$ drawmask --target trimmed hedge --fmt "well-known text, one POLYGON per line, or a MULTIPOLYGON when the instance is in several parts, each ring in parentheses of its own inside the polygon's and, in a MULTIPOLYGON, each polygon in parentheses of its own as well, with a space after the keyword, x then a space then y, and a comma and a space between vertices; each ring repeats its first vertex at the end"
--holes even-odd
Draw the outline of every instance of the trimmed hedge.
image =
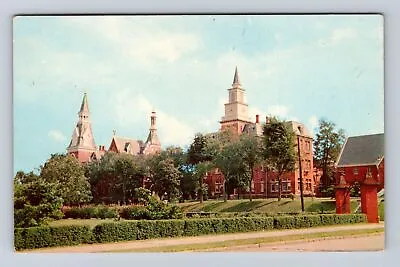
POLYGON ((120 212, 120 217, 129 220, 157 220, 176 219, 180 219, 184 217, 184 215, 181 208, 177 206, 173 205, 167 205, 161 202, 157 202, 144 206, 130 206, 122 208, 120 212))
POLYGON ((346 224, 366 222, 366 216, 363 214, 346 214, 342 215, 332 214, 322 214, 318 215, 281 216, 273 217, 247 217, 225 218, 188 219, 184 220, 179 219, 169 220, 149 220, 127 221, 104 223, 95 226, 92 231, 88 226, 37 227, 33 228, 15 228, 14 233, 14 242, 16 250, 45 247, 75 245, 83 243, 92 243, 94 242, 101 243, 169 237, 188 236, 196 236, 210 234, 215 234, 245 232, 278 229, 288 229, 312 227, 339 224, 346 224))
MULTIPOLYGON (((307 212, 306 214, 299 212, 291 212, 285 213, 281 212, 277 213, 255 212, 207 212, 201 211, 199 212, 187 212, 185 213, 185 217, 190 218, 227 218, 248 217, 266 217, 287 216, 295 216, 314 215, 318 215, 322 213, 318 212, 307 212)), ((329 213, 325 213, 323 214, 327 214, 329 213)))
POLYGON ((14 228, 14 245, 16 250, 58 246, 65 246, 76 245, 84 243, 93 243, 93 233, 88 226, 62 226, 58 227, 42 227, 20 228, 14 228))

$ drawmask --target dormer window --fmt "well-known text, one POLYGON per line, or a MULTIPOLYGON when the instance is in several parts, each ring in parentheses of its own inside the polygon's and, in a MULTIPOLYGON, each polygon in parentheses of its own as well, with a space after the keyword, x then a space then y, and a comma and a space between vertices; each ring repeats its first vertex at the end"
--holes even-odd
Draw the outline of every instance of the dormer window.
POLYGON ((296 128, 298 129, 300 134, 303 134, 303 127, 299 126, 296 128))
POLYGON ((128 153, 130 152, 130 143, 126 143, 125 146, 124 151, 128 153))

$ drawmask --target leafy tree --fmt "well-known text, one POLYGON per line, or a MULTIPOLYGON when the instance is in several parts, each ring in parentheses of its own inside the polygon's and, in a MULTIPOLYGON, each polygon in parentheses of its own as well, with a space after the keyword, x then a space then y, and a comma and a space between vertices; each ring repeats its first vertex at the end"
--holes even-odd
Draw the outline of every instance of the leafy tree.
POLYGON ((60 196, 57 184, 48 182, 31 172, 28 175, 22 172, 18 172, 14 179, 14 227, 29 227, 42 225, 53 219, 60 219, 63 215, 61 211, 63 200, 60 196))
POLYGON ((232 142, 222 147, 222 150, 216 155, 214 160, 215 166, 219 168, 224 176, 224 186, 223 184, 224 192, 224 201, 227 201, 227 196, 236 188, 247 189, 249 179, 251 175, 241 154, 240 146, 238 142, 232 142))
POLYGON ((111 152, 107 152, 100 161, 96 161, 89 164, 87 168, 87 173, 90 178, 90 182, 92 186, 92 193, 96 202, 104 200, 118 201, 122 203, 126 204, 127 200, 131 200, 136 197, 136 193, 135 189, 141 187, 144 178, 146 174, 146 163, 144 158, 140 156, 135 156, 127 154, 119 154, 111 152))
POLYGON ((207 145, 209 141, 207 137, 201 134, 196 134, 195 138, 189 148, 187 155, 187 162, 191 167, 191 177, 194 179, 186 179, 192 183, 192 188, 199 194, 199 200, 202 204, 204 196, 204 189, 203 191, 204 185, 203 180, 206 174, 212 167, 211 161, 212 159, 212 155, 208 149, 207 145))
POLYGON ((173 159, 169 158, 165 158, 161 155, 154 155, 148 159, 149 175, 150 179, 152 183, 151 189, 159 196, 162 201, 166 195, 168 201, 171 201, 179 196, 179 192, 180 180, 182 178, 182 174, 179 170, 174 164, 173 159))
POLYGON ((249 183, 250 201, 252 201, 252 194, 251 185, 253 181, 253 179, 254 169, 257 164, 261 163, 262 159, 262 143, 258 136, 251 135, 253 136, 247 135, 243 135, 240 137, 239 150, 240 148, 240 153, 248 169, 248 171, 251 175, 250 176, 249 183))
POLYGON ((136 188, 135 191, 138 201, 139 204, 147 205, 149 203, 152 196, 151 193, 151 191, 142 187, 138 187, 140 188, 136 188))
POLYGON ((87 178, 85 176, 85 170, 78 160, 71 155, 53 154, 49 160, 41 167, 40 177, 49 183, 55 183, 58 185, 57 190, 59 190, 64 201, 64 203, 71 205, 76 205, 90 201, 92 198, 90 190, 90 185, 87 178))
POLYGON ((275 173, 278 181, 278 201, 282 200, 281 199, 281 190, 282 192, 281 177, 283 173, 289 172, 294 170, 295 166, 295 151, 294 149, 295 145, 294 141, 295 139, 295 135, 292 129, 283 121, 281 121, 276 118, 271 118, 270 122, 264 125, 264 158, 266 159, 268 167, 275 173))
POLYGON ((334 165, 339 155, 340 151, 345 139, 344 129, 335 129, 336 125, 332 122, 328 121, 322 118, 319 122, 319 126, 316 134, 314 140, 314 165, 318 168, 322 169, 321 184, 320 182, 321 192, 326 191, 330 186, 334 184, 334 165))

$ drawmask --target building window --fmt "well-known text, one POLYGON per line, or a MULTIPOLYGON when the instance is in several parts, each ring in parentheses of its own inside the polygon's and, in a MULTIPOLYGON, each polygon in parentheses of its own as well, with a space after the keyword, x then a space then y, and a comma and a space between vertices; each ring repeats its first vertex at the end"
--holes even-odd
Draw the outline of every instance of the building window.
POLYGON ((220 187, 217 185, 215 188, 215 192, 218 193, 220 193, 220 187))
POLYGON ((251 191, 254 192, 254 186, 255 188, 254 183, 252 180, 251 185, 251 191))
POLYGON ((353 168, 353 173, 354 175, 358 175, 359 174, 358 169, 359 168, 353 168))
POLYGON ((264 183, 261 183, 261 193, 264 193, 264 183))
POLYGON ((271 192, 277 192, 278 190, 278 182, 274 180, 272 181, 271 182, 271 192))
POLYGON ((308 151, 308 153, 311 149, 311 141, 306 141, 306 151, 308 151))
POLYGON ((287 186, 287 182, 286 181, 282 181, 282 191, 287 191, 288 190, 287 186))

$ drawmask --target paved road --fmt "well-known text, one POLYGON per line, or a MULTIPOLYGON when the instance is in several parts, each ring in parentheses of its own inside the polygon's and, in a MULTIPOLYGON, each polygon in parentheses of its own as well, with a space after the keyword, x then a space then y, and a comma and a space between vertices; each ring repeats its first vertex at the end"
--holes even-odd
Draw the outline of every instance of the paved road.
POLYGON ((384 228, 383 222, 378 224, 363 224, 335 226, 313 228, 286 230, 281 230, 257 232, 242 233, 215 235, 210 235, 194 237, 169 238, 145 240, 113 243, 97 244, 87 245, 87 244, 75 246, 67 247, 44 248, 42 249, 30 250, 22 251, 22 253, 30 252, 61 253, 68 253, 79 252, 83 253, 98 252, 103 252, 119 250, 130 250, 140 248, 145 248, 165 246, 172 245, 193 244, 216 242, 230 240, 246 239, 264 237, 276 237, 301 234, 306 234, 326 232, 331 232, 343 230, 348 230, 384 228))
POLYGON ((303 241, 283 242, 271 244, 261 244, 226 248, 210 250, 206 251, 223 252, 299 252, 303 251, 324 252, 331 251, 329 252, 350 251, 379 251, 384 249, 384 233, 376 234, 365 236, 334 238, 318 239, 303 241))

